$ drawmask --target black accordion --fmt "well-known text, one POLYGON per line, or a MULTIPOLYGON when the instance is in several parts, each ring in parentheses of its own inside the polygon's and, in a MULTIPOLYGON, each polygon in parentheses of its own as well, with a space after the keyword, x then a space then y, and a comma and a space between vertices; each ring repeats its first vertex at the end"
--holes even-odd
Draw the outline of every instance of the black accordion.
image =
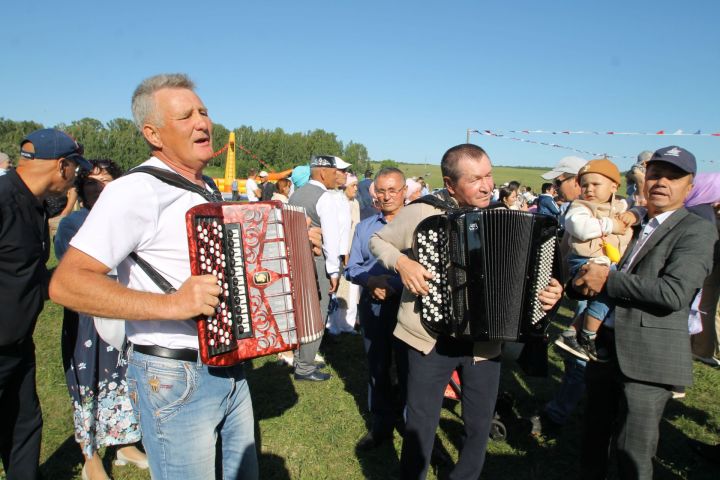
POLYGON ((418 298, 416 307, 420 314, 422 325, 432 336, 443 335, 475 341, 499 340, 523 342, 543 336, 553 312, 544 312, 537 296, 548 284, 552 277, 560 279, 561 267, 557 235, 558 223, 553 217, 505 209, 481 209, 476 210, 453 211, 424 219, 417 227, 414 234, 413 253, 415 259, 433 274, 429 294, 418 298))

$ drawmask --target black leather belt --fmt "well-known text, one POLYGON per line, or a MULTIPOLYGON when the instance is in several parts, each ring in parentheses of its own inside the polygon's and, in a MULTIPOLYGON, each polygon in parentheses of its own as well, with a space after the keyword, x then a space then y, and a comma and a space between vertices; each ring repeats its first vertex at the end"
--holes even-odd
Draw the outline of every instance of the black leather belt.
POLYGON ((164 358, 193 362, 197 362, 198 356, 198 351, 193 349, 171 349, 154 345, 137 345, 133 344, 133 350, 143 354, 164 358))

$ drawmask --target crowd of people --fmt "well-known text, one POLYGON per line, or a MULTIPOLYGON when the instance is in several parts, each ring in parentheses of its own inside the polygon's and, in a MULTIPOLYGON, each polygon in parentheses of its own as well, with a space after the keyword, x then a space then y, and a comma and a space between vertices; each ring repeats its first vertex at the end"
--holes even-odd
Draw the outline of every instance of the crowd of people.
MULTIPOLYGON (((587 397, 580 479, 601 479, 607 476, 609 446, 614 442, 620 478, 651 479, 661 420, 667 402, 692 383, 692 358, 719 367, 717 211, 720 200, 719 174, 698 174, 695 156, 677 145, 642 153, 627 176, 627 197, 618 195, 622 173, 611 160, 564 157, 544 178, 540 195, 514 181, 496 187, 489 154, 479 146, 462 143, 447 150, 440 161, 444 188, 431 191, 422 178, 410 179, 398 168, 386 167, 358 178, 342 157, 318 154, 287 177, 271 183, 267 171, 250 171, 246 184, 247 202, 274 200, 305 208, 327 337, 346 334, 362 336, 368 374, 369 430, 355 445, 359 451, 371 450, 401 434, 400 477, 413 480, 427 477, 444 394, 453 371, 460 373, 464 440, 450 478, 477 479, 482 471, 501 378, 501 341, 477 342, 427 331, 421 322, 416 300, 428 294, 433 274, 409 255, 418 223, 453 208, 509 209, 557 218, 565 278, 552 278, 537 297, 544 311, 553 311, 564 295, 576 304, 574 321, 554 342, 566 355, 564 379, 555 395, 531 421, 536 436, 566 424, 581 399, 587 397)), ((194 318, 214 314, 222 289, 212 274, 191 276, 185 220, 187 209, 220 198, 213 181, 201 173, 213 155, 211 119, 191 80, 182 73, 149 77, 136 88, 131 101, 134 120, 152 152, 137 171, 123 173, 111 159, 86 160, 81 144, 59 130, 43 129, 30 133, 20 142, 20 160, 15 168, 4 167, 0 179, 0 281, 4 307, 0 313, 0 451, 7 479, 38 479, 42 419, 35 381, 34 326, 47 297, 65 307, 62 334, 63 361, 72 405, 75 437, 84 457, 82 479, 108 478, 98 455, 100 447, 116 446, 116 462, 150 469, 153 479, 259 478, 252 400, 243 365, 209 367, 201 362, 194 318), (61 219, 54 237, 55 253, 60 262, 55 272, 47 271, 50 246, 47 199, 63 195, 74 188, 81 207, 61 219), (124 326, 119 341, 101 335, 107 324, 124 326), (181 189, 161 178, 171 176, 194 187, 181 189)), ((314 383, 330 380, 320 349, 322 337, 278 357, 293 367, 294 381, 314 383)), ((719 447, 692 442, 697 452, 717 461, 719 447)), ((231 185, 232 201, 241 198, 237 180, 231 185)))

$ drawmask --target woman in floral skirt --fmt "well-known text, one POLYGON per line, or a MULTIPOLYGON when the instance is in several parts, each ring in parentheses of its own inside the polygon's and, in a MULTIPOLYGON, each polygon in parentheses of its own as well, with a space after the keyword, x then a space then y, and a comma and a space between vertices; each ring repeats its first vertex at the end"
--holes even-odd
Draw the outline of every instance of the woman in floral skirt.
MULTIPOLYGON (((126 375, 126 359, 120 352, 100 338, 94 325, 94 317, 65 309, 62 333, 62 353, 68 388, 73 401, 75 438, 80 445, 85 461, 82 471, 82 480, 109 479, 97 451, 102 447, 118 445, 116 465, 132 463, 141 468, 148 468, 145 454, 133 445, 141 439, 139 423, 133 412, 127 389, 126 375)), ((121 170, 112 160, 91 160, 92 170, 78 172, 75 185, 83 208, 73 212, 61 221, 54 239, 55 253, 59 261, 69 247, 69 242, 83 223, 105 185, 122 174, 121 170)))

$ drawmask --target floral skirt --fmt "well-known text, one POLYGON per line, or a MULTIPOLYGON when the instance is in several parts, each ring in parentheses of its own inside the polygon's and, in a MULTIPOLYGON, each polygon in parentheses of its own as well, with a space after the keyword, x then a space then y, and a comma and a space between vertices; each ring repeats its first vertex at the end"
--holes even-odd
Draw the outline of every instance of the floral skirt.
POLYGON ((84 455, 89 457, 103 446, 132 444, 140 441, 141 435, 139 423, 133 411, 128 393, 126 378, 127 359, 117 350, 102 340, 95 329, 93 317, 81 314, 65 309, 62 336, 62 353, 68 389, 73 402, 75 439, 81 445, 84 455))

